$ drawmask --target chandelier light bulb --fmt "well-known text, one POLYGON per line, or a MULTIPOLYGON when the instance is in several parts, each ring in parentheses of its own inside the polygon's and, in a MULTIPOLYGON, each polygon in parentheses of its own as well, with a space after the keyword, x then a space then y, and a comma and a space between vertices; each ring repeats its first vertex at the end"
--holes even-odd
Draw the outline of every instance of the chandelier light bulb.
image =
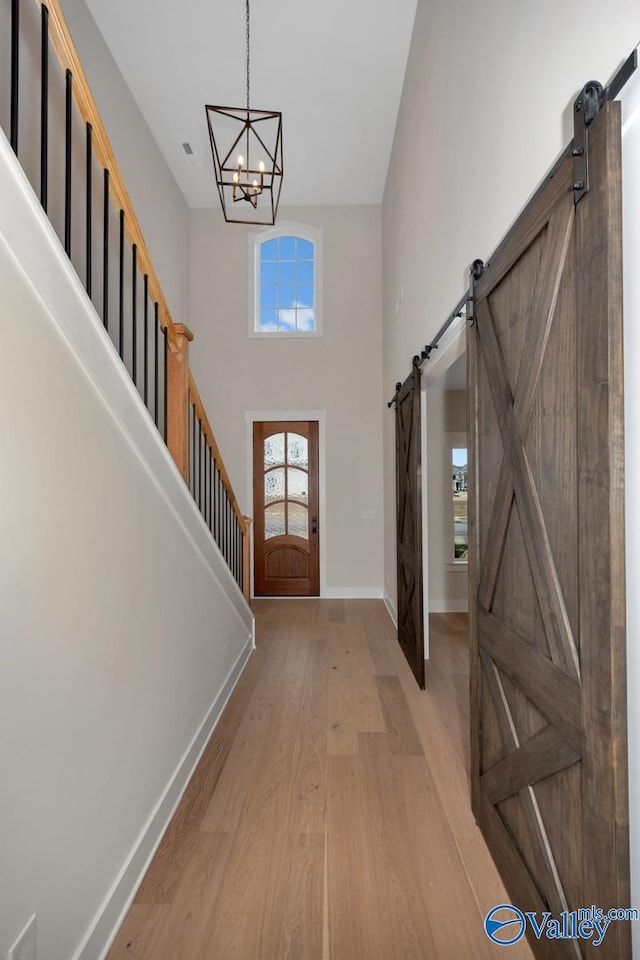
POLYGON ((262 174, 264 174, 265 170, 265 165, 263 161, 261 160, 259 163, 259 172, 262 174))
POLYGON ((243 165, 244 161, 244 157, 241 155, 239 155, 238 158, 238 166, 241 168, 243 165))

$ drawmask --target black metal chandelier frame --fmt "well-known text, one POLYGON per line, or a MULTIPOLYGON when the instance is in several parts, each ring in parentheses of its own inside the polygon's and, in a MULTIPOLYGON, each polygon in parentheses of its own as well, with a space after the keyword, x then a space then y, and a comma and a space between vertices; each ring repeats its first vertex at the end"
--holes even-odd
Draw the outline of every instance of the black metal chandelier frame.
POLYGON ((224 216, 227 222, 263 225, 274 224, 277 216, 283 177, 282 112, 250 109, 250 0, 246 0, 246 107, 205 106, 216 181, 224 216), (230 147, 220 151, 218 143, 222 123, 232 130, 230 147), (258 217, 248 211, 246 216, 238 215, 243 203, 248 204, 252 211, 258 211, 258 217), (264 219, 258 218, 264 209, 264 219))

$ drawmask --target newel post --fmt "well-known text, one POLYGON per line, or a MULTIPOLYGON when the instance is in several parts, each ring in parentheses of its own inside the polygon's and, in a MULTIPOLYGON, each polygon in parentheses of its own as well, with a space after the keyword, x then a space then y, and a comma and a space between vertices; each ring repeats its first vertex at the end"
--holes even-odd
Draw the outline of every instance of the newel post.
POLYGON ((170 345, 167 362, 167 446, 186 482, 189 483, 189 378, 188 345, 194 336, 185 324, 175 324, 175 345, 170 345))
POLYGON ((246 516, 242 516, 243 524, 243 593, 247 602, 250 602, 251 592, 250 577, 251 565, 250 530, 252 518, 246 516))

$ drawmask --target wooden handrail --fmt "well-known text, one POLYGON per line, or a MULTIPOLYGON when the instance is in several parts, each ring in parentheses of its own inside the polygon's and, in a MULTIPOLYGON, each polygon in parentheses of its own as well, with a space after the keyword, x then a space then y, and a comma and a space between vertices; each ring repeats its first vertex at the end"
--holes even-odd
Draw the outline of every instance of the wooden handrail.
POLYGON ((103 123, 73 42, 58 0, 34 0, 39 7, 45 6, 49 13, 49 37, 63 70, 70 70, 73 78, 72 88, 74 99, 82 120, 92 126, 92 143, 95 156, 102 168, 109 170, 109 190, 116 207, 125 213, 125 232, 130 244, 136 244, 138 264, 142 273, 148 276, 148 286, 151 299, 159 303, 159 317, 162 328, 166 328, 169 347, 174 351, 176 347, 176 338, 173 320, 160 283, 156 273, 139 223, 103 123))
POLYGON ((187 483, 189 478, 188 402, 192 403, 215 462, 230 505, 237 520, 242 537, 242 553, 239 559, 235 556, 232 561, 240 566, 234 570, 229 556, 223 551, 226 561, 243 590, 246 600, 250 599, 250 518, 242 514, 196 385, 188 366, 188 343, 194 338, 186 326, 174 323, 110 142, 76 50, 58 0, 35 0, 36 5, 48 11, 48 37, 63 70, 71 72, 73 98, 82 121, 91 126, 91 148, 98 164, 109 173, 109 195, 118 210, 124 213, 124 231, 130 244, 136 246, 136 267, 148 278, 147 287, 151 300, 158 304, 158 317, 161 328, 166 331, 169 353, 165 379, 166 403, 165 429, 168 448, 187 483))
POLYGON ((189 390, 192 404, 194 405, 196 416, 202 423, 202 429, 211 449, 224 486, 234 513, 244 534, 247 525, 247 518, 243 516, 236 498, 213 432, 192 374, 189 372, 189 390))

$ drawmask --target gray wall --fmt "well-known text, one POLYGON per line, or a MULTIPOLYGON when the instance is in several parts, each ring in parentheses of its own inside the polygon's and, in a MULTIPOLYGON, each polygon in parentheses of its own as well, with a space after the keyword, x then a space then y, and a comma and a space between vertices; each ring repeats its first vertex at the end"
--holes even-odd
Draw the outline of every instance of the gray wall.
POLYGON ((0 956, 4 956, 32 913, 38 916, 38 960, 70 960, 87 938, 81 960, 97 959, 135 886, 222 706, 242 658, 250 649, 252 618, 178 472, 4 138, 0 132, 0 333, 10 348, 0 352, 0 431, 4 456, 0 479, 2 570, 0 581, 0 770, 0 956))
POLYGON ((381 232, 380 207, 366 206, 338 207, 284 208, 277 222, 294 221, 323 230, 324 264, 324 335, 319 338, 258 339, 249 337, 249 286, 252 274, 249 264, 249 228, 224 223, 220 210, 193 210, 192 214, 191 255, 191 324, 195 337, 191 350, 194 375, 217 436, 230 476, 245 511, 253 513, 247 472, 248 448, 245 411, 326 410, 326 503, 324 535, 327 565, 327 587, 336 594, 382 595, 382 459, 381 232))
MULTIPOLYGON (((480 8, 470 0, 420 0, 417 14, 383 206, 383 299, 384 385, 387 393, 408 373, 411 356, 432 337, 468 285, 467 269, 475 257, 487 259, 572 134, 572 103, 579 90, 591 78, 606 83, 640 39, 640 7, 635 0, 621 0, 606 10, 594 0, 540 0, 535 4, 516 4, 508 0, 490 0, 480 8), (421 190, 414 190, 415 170, 420 176, 421 190), (396 311, 400 289, 404 299, 396 311)), ((635 599, 638 595, 636 558, 631 554, 627 565, 631 816, 632 888, 634 905, 639 906, 640 874, 640 773, 637 756, 640 721, 636 706, 640 684, 640 616, 635 599)), ((393 602, 395 598, 395 566, 393 417, 384 417, 385 503, 385 589, 393 602)), ((634 154, 625 172, 626 238, 640 216, 637 183, 637 135, 634 154)), ((635 490, 637 460, 628 454, 638 448, 638 402, 628 397, 626 424, 628 483, 635 490)), ((639 251, 635 236, 635 249, 625 249, 627 278, 637 274, 639 251)), ((627 336, 627 369, 635 370, 640 359, 638 343, 627 336)), ((626 331, 638 326, 637 297, 627 298, 626 331)), ((636 544, 639 532, 638 517, 628 511, 629 544, 636 544)))
POLYGON ((189 208, 104 40, 84 0, 61 0, 63 11, 129 193, 174 320, 188 324, 189 278, 189 208))

